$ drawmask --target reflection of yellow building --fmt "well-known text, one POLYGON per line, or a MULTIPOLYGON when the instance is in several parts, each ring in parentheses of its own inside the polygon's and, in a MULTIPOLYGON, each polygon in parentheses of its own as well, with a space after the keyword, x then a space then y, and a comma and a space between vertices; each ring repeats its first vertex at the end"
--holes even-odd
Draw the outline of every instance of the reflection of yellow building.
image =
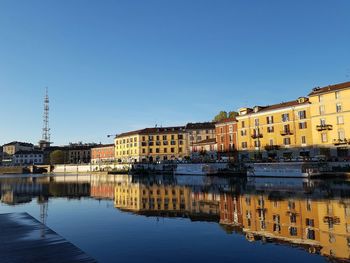
POLYGON ((312 245, 318 245, 319 235, 317 230, 319 225, 318 218, 318 204, 310 200, 289 199, 285 200, 272 200, 264 195, 245 195, 241 197, 244 231, 266 237, 279 239, 287 242, 312 245))
POLYGON ((297 157, 301 155, 309 155, 310 151, 310 147, 313 143, 311 134, 310 103, 307 98, 302 97, 297 100, 263 107, 256 105, 253 109, 247 108, 243 108, 239 109, 239 115, 236 117, 238 122, 238 149, 242 158, 254 158, 269 157, 274 158, 280 155, 288 158, 293 157, 297 157))
POLYGON ((343 201, 337 200, 326 200, 318 203, 320 230, 320 243, 322 247, 321 252, 322 255, 345 259, 350 259, 350 200, 343 201))
POLYGON ((278 241, 297 244, 306 247, 312 253, 318 251, 324 256, 342 259, 350 259, 350 200, 346 201, 342 200, 319 200, 292 198, 283 199, 279 198, 274 199, 265 195, 257 195, 241 195, 240 202, 242 217, 242 222, 243 230, 249 240, 254 240, 257 238, 267 238, 278 241))
POLYGON ((115 188, 115 207, 120 209, 133 211, 138 212, 147 211, 145 212, 158 211, 184 211, 182 212, 189 211, 190 203, 190 188, 183 186, 179 186, 151 185, 145 185, 137 183, 133 184, 124 184, 118 184, 115 188))
POLYGON ((349 156, 350 142, 350 82, 343 83, 319 88, 315 88, 309 95, 311 106, 311 112, 313 141, 316 148, 320 148, 320 154, 330 157, 332 156, 342 158, 349 156))
POLYGON ((188 155, 188 149, 187 138, 185 130, 185 127, 179 126, 181 127, 172 127, 146 128, 142 130, 124 133, 115 137, 115 159, 123 162, 142 161, 149 161, 164 160, 181 159, 188 155))

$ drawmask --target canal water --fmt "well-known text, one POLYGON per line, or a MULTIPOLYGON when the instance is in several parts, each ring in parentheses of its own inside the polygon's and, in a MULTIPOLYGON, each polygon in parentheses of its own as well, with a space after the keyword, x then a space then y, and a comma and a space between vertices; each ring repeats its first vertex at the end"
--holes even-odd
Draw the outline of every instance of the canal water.
POLYGON ((345 180, 270 179, 262 178, 248 179, 196 176, 140 176, 118 175, 101 176, 87 175, 59 175, 55 176, 13 176, 0 178, 0 192, 1 196, 0 213, 19 212, 27 212, 88 254, 100 262, 280 262, 343 262, 349 260, 350 250, 350 183, 345 180))

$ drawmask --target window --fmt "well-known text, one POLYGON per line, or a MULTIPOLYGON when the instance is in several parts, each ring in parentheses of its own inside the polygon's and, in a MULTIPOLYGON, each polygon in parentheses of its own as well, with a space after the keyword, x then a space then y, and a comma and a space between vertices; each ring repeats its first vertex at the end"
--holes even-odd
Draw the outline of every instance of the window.
POLYGON ((268 134, 269 133, 273 133, 274 131, 274 127, 272 126, 268 126, 267 129, 268 134))
POLYGON ((307 127, 307 122, 303 122, 299 123, 299 129, 306 129, 307 127))
POLYGON ((320 106, 319 107, 319 114, 322 115, 325 113, 325 107, 326 106, 322 105, 320 106))
POLYGON ((337 116, 337 124, 344 124, 344 121, 343 116, 337 116))
POLYGON ((289 121, 289 114, 287 113, 283 114, 282 115, 282 122, 285 122, 289 121))
POLYGON ((173 148, 171 148, 171 153, 174 153, 175 149, 173 148))
POLYGON ((268 116, 266 118, 267 120, 267 124, 273 124, 273 116, 268 116))
POLYGON ((153 149, 151 147, 149 150, 149 153, 152 153, 153 151, 153 149))
POLYGON ((322 102, 323 100, 323 96, 321 95, 318 96, 319 102, 322 102))
POLYGON ((306 226, 314 227, 314 219, 312 219, 306 218, 306 226))
POLYGON ((342 105, 339 103, 337 103, 336 106, 336 112, 338 113, 342 111, 342 105))
POLYGON ((164 153, 167 153, 167 148, 164 148, 164 153))
POLYGON ((340 98, 340 93, 341 92, 337 91, 335 93, 335 98, 338 99, 340 98))
POLYGON ((320 124, 321 126, 325 126, 326 124, 326 123, 325 119, 320 119, 320 124))
POLYGON ((254 122, 255 126, 259 126, 259 119, 257 117, 255 120, 254 118, 254 122))
POLYGON ((291 143, 291 142, 290 138, 284 138, 283 141, 284 145, 290 145, 291 143))
POLYGON ((229 132, 232 133, 233 131, 233 126, 231 124, 229 127, 229 132))
POLYGON ((339 129, 338 132, 338 139, 340 140, 344 140, 345 138, 345 133, 343 129, 339 129))
POLYGON ((301 142, 302 144, 306 144, 306 136, 301 136, 301 142))
POLYGON ((321 141, 324 143, 328 141, 327 137, 327 133, 322 133, 321 136, 321 141))
POLYGON ((167 140, 167 136, 165 135, 162 136, 163 141, 166 141, 167 140))
POLYGON ((241 130, 241 136, 246 136, 247 132, 247 130, 241 130))
POLYGON ((303 111, 299 111, 298 113, 299 119, 306 119, 306 112, 304 109, 303 111))
POLYGON ((242 121, 242 128, 245 128, 245 121, 242 121))
POLYGON ((296 223, 296 214, 295 213, 291 213, 290 216, 290 222, 292 223, 296 223))
POLYGON ((260 147, 260 141, 256 140, 258 141, 254 141, 254 146, 256 147, 260 147))
POLYGON ((293 236, 297 236, 297 228, 295 227, 290 227, 289 230, 290 235, 293 236))
POLYGON ((245 149, 247 148, 247 142, 242 142, 242 148, 245 149))

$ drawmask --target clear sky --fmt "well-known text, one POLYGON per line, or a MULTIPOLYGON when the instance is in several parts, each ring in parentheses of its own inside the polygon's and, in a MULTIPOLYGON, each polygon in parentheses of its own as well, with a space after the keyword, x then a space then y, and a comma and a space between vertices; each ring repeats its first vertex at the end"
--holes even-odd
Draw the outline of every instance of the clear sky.
POLYGON ((156 125, 181 125, 190 122, 211 120, 219 110, 235 110, 242 106, 266 105, 294 99, 307 94, 313 87, 333 84, 350 80, 350 0, 295 0, 291 1, 271 0, 133 0, 0 0, 0 97, 1 105, 0 144, 15 140, 36 143, 41 137, 44 88, 49 86, 51 139, 56 145, 79 141, 88 142, 110 142, 106 135, 156 125))

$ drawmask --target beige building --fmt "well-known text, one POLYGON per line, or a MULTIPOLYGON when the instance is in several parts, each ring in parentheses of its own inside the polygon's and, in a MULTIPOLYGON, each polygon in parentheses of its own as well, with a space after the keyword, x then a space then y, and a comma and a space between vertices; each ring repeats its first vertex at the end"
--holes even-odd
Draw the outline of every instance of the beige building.
POLYGON ((157 161, 182 159, 189 155, 186 131, 184 126, 178 126, 176 127, 163 127, 147 128, 140 130, 124 133, 116 136, 115 141, 115 157, 118 162, 138 162, 145 161, 150 162, 157 161))

